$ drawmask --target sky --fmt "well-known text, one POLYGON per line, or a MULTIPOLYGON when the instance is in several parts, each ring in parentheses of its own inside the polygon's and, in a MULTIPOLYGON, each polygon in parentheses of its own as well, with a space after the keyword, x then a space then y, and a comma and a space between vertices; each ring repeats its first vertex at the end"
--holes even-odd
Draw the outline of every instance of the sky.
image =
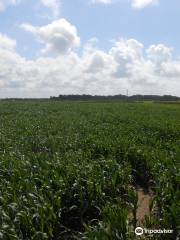
POLYGON ((180 21, 180 0, 169 1, 165 0, 0 0, 0 98, 11 97, 44 97, 57 96, 61 94, 81 94, 104 95, 126 94, 128 88, 130 95, 137 94, 180 95, 180 32, 178 28, 180 21))

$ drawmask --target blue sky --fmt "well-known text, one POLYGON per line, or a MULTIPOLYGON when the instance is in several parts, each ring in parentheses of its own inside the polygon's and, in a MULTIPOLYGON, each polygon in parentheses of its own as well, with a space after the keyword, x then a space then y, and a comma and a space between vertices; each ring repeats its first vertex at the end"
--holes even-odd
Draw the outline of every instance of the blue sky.
POLYGON ((120 37, 127 38, 134 38, 144 43, 145 47, 151 44, 159 43, 163 43, 175 47, 179 53, 180 51, 180 33, 178 33, 177 24, 180 20, 180 5, 179 1, 174 0, 172 5, 172 1, 161 0, 158 6, 148 6, 143 9, 132 9, 129 2, 127 0, 118 2, 111 5, 104 5, 100 4, 88 5, 85 1, 81 0, 77 1, 69 0, 65 1, 62 9, 62 13, 67 19, 75 24, 79 30, 81 37, 85 41, 92 37, 97 37, 100 41, 103 46, 107 46, 110 39, 116 39, 120 37))
POLYGON ((179 89, 180 62, 179 64, 180 48, 180 33, 178 30, 178 25, 180 21, 180 4, 178 0, 170 1, 160 0, 62 0, 0 0, 0 48, 5 60, 1 63, 4 67, 0 70, 0 85, 3 90, 2 97, 7 96, 21 96, 25 93, 29 96, 49 96, 50 94, 67 93, 115 94, 120 93, 124 93, 126 88, 132 89, 132 94, 144 93, 145 94, 169 94, 180 95, 179 89), (24 67, 13 69, 17 76, 12 75, 12 71, 7 71, 10 67, 9 63, 13 60, 6 58, 11 54, 19 60, 24 67), (60 62, 64 60, 70 65, 74 60, 74 73, 69 77, 69 70, 60 62), (43 68, 46 61, 52 61, 46 75, 42 74, 43 68), (8 49, 5 44, 7 40, 16 42, 15 46, 8 49), (26 80, 24 77, 29 70, 32 74, 31 78, 26 80), (54 68, 60 75, 64 74, 64 77, 56 78, 54 68), (106 73, 106 78, 103 83, 101 78, 104 78, 106 73), (32 94, 33 88, 37 89, 32 94), (113 66, 109 70, 109 64, 113 66), (62 89, 59 93, 57 88, 62 89), (96 69, 89 69, 96 66, 96 69), (52 80, 48 77, 52 75, 52 80))
MULTIPOLYGON (((65 0, 61 3, 60 10, 60 15, 58 16, 65 18, 76 26, 81 39, 85 43, 89 39, 95 37, 99 39, 101 47, 106 49, 110 47, 110 40, 122 37, 125 38, 134 38, 141 42, 146 46, 153 44, 163 43, 174 48, 174 54, 179 55, 180 53, 180 32, 178 32, 178 24, 180 21, 180 4, 178 0, 171 1, 161 0, 158 6, 148 6, 142 9, 133 9, 129 1, 125 0, 110 4, 101 4, 103 3, 91 4, 86 0, 65 0)), ((26 53, 22 52, 28 57, 34 55, 37 49, 37 42, 33 41, 33 38, 21 31, 17 26, 21 23, 28 22, 34 25, 44 25, 50 22, 48 15, 51 19, 51 14, 50 10, 42 5, 36 0, 25 1, 15 7, 11 6, 0 14, 0 28, 1 32, 6 33, 14 38, 18 40, 19 49, 20 53, 22 50, 22 46, 27 47, 32 50, 31 54, 28 50, 26 53)))

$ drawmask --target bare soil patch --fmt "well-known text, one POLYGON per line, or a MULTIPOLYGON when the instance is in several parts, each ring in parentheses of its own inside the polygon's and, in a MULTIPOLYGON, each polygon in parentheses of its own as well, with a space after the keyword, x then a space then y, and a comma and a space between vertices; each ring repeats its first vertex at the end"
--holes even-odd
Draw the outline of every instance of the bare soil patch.
POLYGON ((153 193, 145 190, 141 188, 137 188, 138 202, 138 206, 136 214, 137 220, 138 223, 142 223, 144 221, 145 217, 146 216, 150 216, 150 209, 149 207, 153 199, 153 193))

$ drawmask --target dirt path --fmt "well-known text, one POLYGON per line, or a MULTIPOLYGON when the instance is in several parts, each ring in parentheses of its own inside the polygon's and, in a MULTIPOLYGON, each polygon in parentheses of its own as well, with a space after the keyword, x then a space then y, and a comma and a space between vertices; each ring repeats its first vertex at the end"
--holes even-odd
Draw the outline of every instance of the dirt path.
MULTIPOLYGON (((150 208, 151 203, 153 200, 154 195, 153 195, 152 191, 148 191, 145 189, 139 186, 136 186, 134 190, 136 191, 138 199, 137 207, 136 212, 136 225, 140 226, 144 224, 145 218, 145 216, 150 216, 151 213, 150 208)), ((129 218, 131 221, 135 220, 133 214, 133 209, 129 214, 129 218)))
POLYGON ((141 188, 137 188, 138 202, 138 206, 136 214, 137 219, 137 223, 142 223, 144 220, 146 215, 148 216, 150 215, 150 211, 149 207, 151 202, 152 202, 153 198, 153 194, 149 192, 148 192, 141 188))

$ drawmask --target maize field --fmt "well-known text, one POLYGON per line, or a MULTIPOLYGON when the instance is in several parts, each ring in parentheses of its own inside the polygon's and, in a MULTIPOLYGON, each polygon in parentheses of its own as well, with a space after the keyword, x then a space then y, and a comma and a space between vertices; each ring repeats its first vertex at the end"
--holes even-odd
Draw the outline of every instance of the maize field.
POLYGON ((144 237, 135 236, 134 229, 139 226, 151 229, 173 229, 173 234, 155 234, 150 239, 178 239, 180 223, 180 110, 179 104, 139 103, 105 102, 66 102, 50 101, 0 101, 0 239, 5 240, 69 240, 73 239, 96 240, 118 240, 149 239, 148 236, 144 237), (149 199, 146 203, 149 212, 142 212, 141 203, 138 199, 140 195, 138 189, 142 190, 149 199))

